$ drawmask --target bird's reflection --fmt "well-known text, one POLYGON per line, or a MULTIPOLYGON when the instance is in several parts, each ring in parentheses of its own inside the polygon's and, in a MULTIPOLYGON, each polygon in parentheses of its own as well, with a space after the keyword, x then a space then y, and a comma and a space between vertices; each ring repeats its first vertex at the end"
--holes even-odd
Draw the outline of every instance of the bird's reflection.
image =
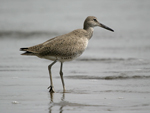
MULTIPOLYGON (((55 105, 59 105, 55 103, 53 99, 55 94, 53 93, 49 93, 50 95, 50 102, 49 113, 52 113, 52 109, 55 105)), ((63 103, 65 98, 65 93, 62 93, 62 96, 60 100, 60 103, 63 103)), ((63 110, 64 104, 59 104, 60 106, 60 110, 59 108, 60 113, 63 113, 63 110)))

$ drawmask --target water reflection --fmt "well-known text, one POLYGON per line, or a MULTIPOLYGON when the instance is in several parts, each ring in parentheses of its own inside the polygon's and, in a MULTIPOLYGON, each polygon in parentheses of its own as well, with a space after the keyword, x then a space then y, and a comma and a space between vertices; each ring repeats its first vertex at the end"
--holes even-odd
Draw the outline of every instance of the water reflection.
POLYGON ((65 97, 65 93, 62 93, 61 101, 58 103, 56 103, 53 101, 54 93, 50 93, 50 102, 49 113, 52 113, 52 108, 57 105, 61 106, 60 107, 59 110, 60 112, 58 113, 63 113, 63 107, 65 106, 64 101, 65 97))
MULTIPOLYGON (((81 109, 86 107, 89 108, 89 107, 91 108, 95 107, 93 108, 97 107, 95 108, 104 106, 106 105, 94 105, 89 103, 87 104, 83 103, 83 104, 79 102, 80 103, 76 102, 78 103, 74 102, 66 101, 65 98, 65 93, 58 93, 61 94, 62 94, 60 101, 58 99, 58 94, 55 93, 50 93, 50 100, 49 109, 49 113, 53 113, 51 112, 54 111, 56 112, 56 107, 58 109, 59 113, 63 113, 64 109, 65 111, 64 107, 68 108, 69 106, 69 109, 76 109, 81 110, 81 109), (58 101, 57 103, 54 97, 55 94, 57 97, 57 101, 58 101)), ((80 92, 79 94, 81 94, 80 92)))

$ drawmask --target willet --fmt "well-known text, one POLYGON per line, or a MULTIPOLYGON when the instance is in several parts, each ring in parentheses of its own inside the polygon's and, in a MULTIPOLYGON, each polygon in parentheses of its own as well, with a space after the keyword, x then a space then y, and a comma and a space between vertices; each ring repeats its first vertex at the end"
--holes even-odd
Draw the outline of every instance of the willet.
POLYGON ((54 61, 48 66, 48 67, 50 79, 50 86, 48 87, 49 91, 50 92, 54 92, 54 88, 52 79, 51 68, 58 60, 61 63, 60 68, 60 75, 63 87, 63 91, 65 92, 65 86, 64 82, 62 69, 63 67, 63 63, 66 61, 70 61, 78 57, 83 53, 86 48, 88 44, 89 39, 92 37, 94 29, 93 28, 97 26, 104 28, 111 31, 115 31, 114 30, 98 22, 97 18, 93 16, 89 16, 85 19, 83 29, 78 29, 71 32, 70 33, 55 37, 46 41, 46 42, 33 46, 26 48, 20 48, 20 51, 24 51, 26 52, 20 55, 32 55, 36 56, 40 58, 43 58, 54 61))

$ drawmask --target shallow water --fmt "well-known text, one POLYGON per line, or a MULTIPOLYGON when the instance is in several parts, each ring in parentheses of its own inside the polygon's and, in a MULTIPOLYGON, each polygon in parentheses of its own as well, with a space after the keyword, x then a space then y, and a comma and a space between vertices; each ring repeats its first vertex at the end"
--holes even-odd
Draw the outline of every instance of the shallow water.
POLYGON ((49 113, 54 113, 58 112, 67 113, 71 112, 75 113, 79 112, 84 113, 108 112, 129 113, 149 113, 150 109, 150 53, 150 35, 149 30, 150 18, 149 14, 150 6, 150 2, 147 0, 142 1, 138 0, 126 1, 118 1, 118 0, 111 2, 99 0, 99 2, 87 1, 82 1, 70 2, 65 0, 65 2, 53 1, 42 1, 38 0, 26 1, 16 0, 14 1, 8 0, 6 1, 1 1, 0 8, 0 25, 2 26, 0 29, 0 51, 1 49, 0 58, 0 111, 4 113, 8 113, 12 112, 17 113, 32 113, 36 112, 49 113), (52 94, 49 93, 47 88, 49 85, 49 76, 47 66, 53 61, 49 61, 35 57, 21 56, 20 47, 26 47, 41 43, 55 36, 63 34, 77 28, 81 28, 84 20, 87 15, 95 15, 101 22, 114 29, 114 33, 99 28, 95 28, 93 37, 90 41, 88 47, 81 57, 71 62, 64 63, 63 71, 66 88, 66 93, 63 93, 62 86, 59 74, 60 63, 56 63, 53 67, 52 70, 54 86, 56 93, 52 94), (69 5, 65 5, 67 1, 69 5))

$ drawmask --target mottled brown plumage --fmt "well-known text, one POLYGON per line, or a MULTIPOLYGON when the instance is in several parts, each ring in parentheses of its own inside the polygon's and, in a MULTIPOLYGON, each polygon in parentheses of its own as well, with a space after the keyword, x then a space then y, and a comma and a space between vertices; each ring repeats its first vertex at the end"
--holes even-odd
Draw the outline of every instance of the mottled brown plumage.
POLYGON ((65 87, 64 84, 62 68, 63 62, 72 60, 80 56, 86 48, 88 44, 89 39, 92 37, 94 29, 92 29, 96 26, 99 26, 111 31, 113 31, 112 29, 98 22, 96 17, 92 16, 88 16, 84 22, 84 28, 82 29, 78 29, 71 32, 70 33, 59 36, 56 37, 46 41, 46 42, 30 47, 26 48, 22 48, 19 50, 23 51, 27 51, 21 55, 32 55, 37 56, 41 58, 45 58, 46 59, 55 61, 53 63, 49 65, 48 70, 49 68, 50 80, 51 84, 49 88, 50 88, 49 92, 54 92, 53 84, 52 82, 51 69, 52 65, 59 61, 61 62, 61 65, 60 74, 63 86, 64 91, 65 91, 65 87))

